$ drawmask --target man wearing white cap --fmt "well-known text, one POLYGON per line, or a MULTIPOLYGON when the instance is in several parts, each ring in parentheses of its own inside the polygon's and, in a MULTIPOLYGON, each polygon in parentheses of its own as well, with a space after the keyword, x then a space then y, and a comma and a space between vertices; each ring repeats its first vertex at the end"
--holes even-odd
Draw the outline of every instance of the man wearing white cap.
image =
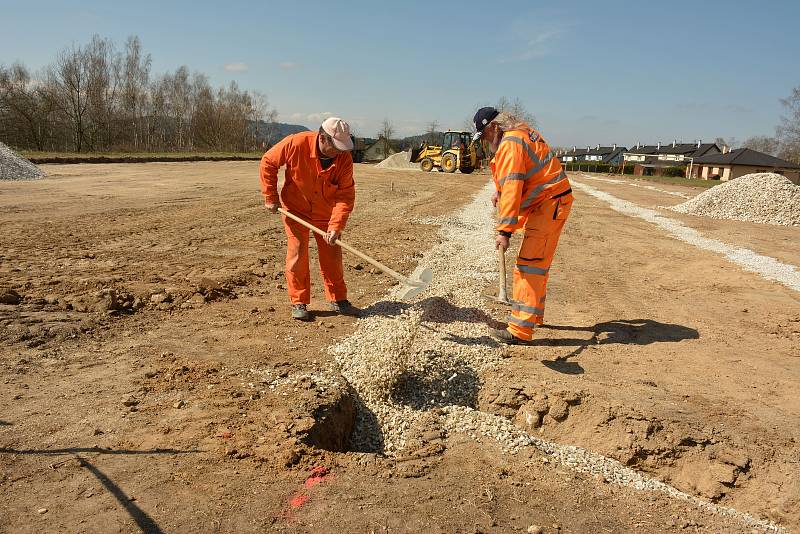
MULTIPOLYGON (((333 311, 347 315, 357 315, 358 311, 347 299, 341 247, 334 245, 344 229, 355 200, 355 186, 353 178, 353 164, 350 152, 353 148, 349 125, 343 119, 332 117, 325 120, 317 132, 303 132, 288 136, 265 153, 260 164, 260 180, 266 208, 276 214, 279 204, 287 211, 326 231, 325 237, 314 234, 318 248, 319 261, 327 298, 333 311), (278 170, 285 165, 285 180, 278 195, 278 170)), ((289 295, 292 305, 291 317, 300 320, 311 320, 307 307, 310 302, 311 282, 309 264, 309 229, 283 215, 283 222, 288 242, 285 271, 289 295)))

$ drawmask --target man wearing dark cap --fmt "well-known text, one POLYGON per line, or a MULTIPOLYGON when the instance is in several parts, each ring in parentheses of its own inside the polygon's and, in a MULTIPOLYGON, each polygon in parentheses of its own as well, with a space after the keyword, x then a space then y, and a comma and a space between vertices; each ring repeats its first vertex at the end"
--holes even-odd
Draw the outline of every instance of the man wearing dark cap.
POLYGON ((495 154, 490 163, 495 189, 492 201, 498 212, 496 247, 504 252, 508 248, 511 235, 517 231, 524 232, 513 273, 512 311, 506 329, 489 329, 489 333, 494 339, 507 344, 520 344, 531 340, 535 326, 543 324, 547 284, 551 264, 561 232, 570 212, 573 201, 570 183, 557 158, 539 133, 514 115, 487 106, 478 110, 474 117, 476 132, 475 139, 483 138, 495 154))
MULTIPOLYGON (((260 166, 260 180, 266 208, 276 214, 279 201, 283 208, 326 232, 324 237, 315 233, 326 298, 332 311, 348 315, 357 315, 358 311, 347 299, 341 247, 334 245, 344 228, 355 202, 355 186, 353 178, 353 164, 350 152, 353 148, 349 125, 340 118, 332 117, 325 120, 317 132, 303 132, 286 137, 263 155, 260 166), (279 196, 277 187, 278 171, 281 166, 286 166, 284 183, 279 196)), ((300 320, 311 320, 307 307, 310 302, 309 229, 295 221, 282 216, 288 242, 285 271, 289 295, 292 306, 291 317, 300 320)))

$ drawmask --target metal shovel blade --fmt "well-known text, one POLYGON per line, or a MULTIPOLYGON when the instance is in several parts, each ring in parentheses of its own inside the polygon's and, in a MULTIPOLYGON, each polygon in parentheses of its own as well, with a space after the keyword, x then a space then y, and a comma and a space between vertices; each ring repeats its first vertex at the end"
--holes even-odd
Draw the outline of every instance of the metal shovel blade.
POLYGON ((505 294, 501 294, 497 296, 493 295, 482 294, 482 297, 507 306, 512 306, 512 302, 508 300, 507 296, 505 294))
POLYGON ((398 292, 399 299, 404 301, 409 300, 426 289, 432 280, 433 274, 431 269, 418 266, 412 274, 408 278, 406 282, 400 285, 402 286, 398 292))

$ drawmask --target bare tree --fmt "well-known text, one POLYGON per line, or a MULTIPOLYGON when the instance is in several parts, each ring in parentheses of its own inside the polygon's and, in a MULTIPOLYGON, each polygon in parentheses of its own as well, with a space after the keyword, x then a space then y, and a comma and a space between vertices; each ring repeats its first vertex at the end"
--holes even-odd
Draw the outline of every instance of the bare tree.
POLYGON ((536 128, 537 126, 537 122, 534 115, 526 109, 525 105, 519 97, 515 97, 510 100, 507 97, 503 96, 498 99, 496 107, 499 111, 505 111, 512 114, 525 122, 531 127, 536 128))
POLYGON ((114 142, 114 135, 112 131, 112 122, 116 114, 118 102, 117 94, 120 78, 121 60, 119 55, 115 53, 113 42, 95 35, 83 52, 86 68, 86 86, 87 108, 86 134, 87 150, 108 149, 114 142))
POLYGON ((437 120, 432 120, 426 127, 426 139, 429 144, 436 145, 437 143, 437 139, 441 137, 437 131, 439 124, 437 120))
POLYGON ((84 148, 86 133, 86 117, 88 105, 88 94, 87 90, 88 80, 86 57, 82 49, 74 46, 61 52, 57 57, 55 66, 50 71, 50 86, 53 91, 53 100, 65 119, 73 150, 81 152, 84 148))
POLYGON ((778 152, 779 146, 780 144, 778 138, 767 136, 754 136, 745 140, 742 144, 743 147, 758 151, 767 154, 775 156, 778 152))
POLYGON ((721 150, 725 151, 725 150, 729 151, 734 149, 738 144, 738 140, 734 137, 727 138, 721 137, 716 137, 714 142, 721 150))
POLYGON ((200 148, 222 151, 252 151, 258 148, 263 136, 259 135, 259 125, 273 126, 277 111, 270 108, 264 95, 242 90, 234 83, 219 89, 211 88, 207 77, 199 73, 190 74, 187 66, 151 79, 150 73, 151 57, 143 52, 139 38, 129 37, 122 52, 117 52, 112 41, 95 36, 85 47, 72 46, 59 54, 55 63, 35 79, 21 63, 8 67, 0 65, 0 139, 20 148, 84 151, 115 150, 194 150, 200 148))
POLYGON ((377 134, 379 141, 382 141, 383 145, 384 159, 390 155, 391 147, 391 139, 395 132, 394 126, 388 118, 384 118, 381 124, 381 129, 377 134))
POLYGON ((777 129, 777 135, 780 142, 779 157, 796 163, 800 163, 800 85, 792 89, 792 94, 785 99, 781 99, 786 114, 781 119, 781 124, 777 129))
POLYGON ((146 108, 148 101, 147 91, 152 60, 149 54, 145 55, 142 50, 141 43, 138 37, 132 36, 126 41, 124 62, 122 71, 123 79, 122 106, 131 136, 132 147, 136 150, 146 148, 146 108))
POLYGON ((0 136, 11 144, 19 146, 32 147, 38 150, 44 150, 50 136, 49 122, 54 110, 53 102, 48 96, 42 84, 33 79, 28 71, 23 65, 17 63, 8 68, 0 66, 0 136))

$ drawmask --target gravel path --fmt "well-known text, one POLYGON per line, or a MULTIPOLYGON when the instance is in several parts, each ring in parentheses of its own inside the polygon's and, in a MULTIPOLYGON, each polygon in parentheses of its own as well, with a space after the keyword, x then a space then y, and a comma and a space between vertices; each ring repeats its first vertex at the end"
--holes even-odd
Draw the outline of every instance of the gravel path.
POLYGON ((706 238, 698 231, 686 226, 680 221, 663 216, 655 210, 644 208, 579 182, 572 179, 573 187, 608 203, 614 210, 626 215, 643 219, 662 228, 675 238, 700 248, 721 254, 737 265, 748 271, 756 273, 766 279, 776 281, 795 291, 800 291, 800 273, 796 266, 780 262, 774 258, 758 254, 750 250, 725 243, 715 239, 706 238))
POLYGON ((659 491, 715 513, 736 518, 747 526, 773 532, 787 532, 781 527, 735 510, 715 505, 640 474, 613 460, 578 447, 553 443, 530 435, 505 418, 476 410, 477 396, 485 370, 502 365, 507 350, 487 336, 484 302, 478 291, 497 278, 490 202, 491 186, 487 185, 467 207, 450 217, 440 219, 442 241, 425 254, 419 264, 433 268, 434 279, 429 289, 411 304, 388 301, 379 302, 367 309, 354 334, 329 350, 334 355, 340 371, 357 393, 358 414, 353 441, 353 449, 397 456, 422 432, 439 431, 444 434, 461 433, 479 439, 480 435, 496 440, 506 453, 513 455, 525 447, 535 447, 547 458, 578 471, 602 476, 607 482, 642 490, 659 491))

